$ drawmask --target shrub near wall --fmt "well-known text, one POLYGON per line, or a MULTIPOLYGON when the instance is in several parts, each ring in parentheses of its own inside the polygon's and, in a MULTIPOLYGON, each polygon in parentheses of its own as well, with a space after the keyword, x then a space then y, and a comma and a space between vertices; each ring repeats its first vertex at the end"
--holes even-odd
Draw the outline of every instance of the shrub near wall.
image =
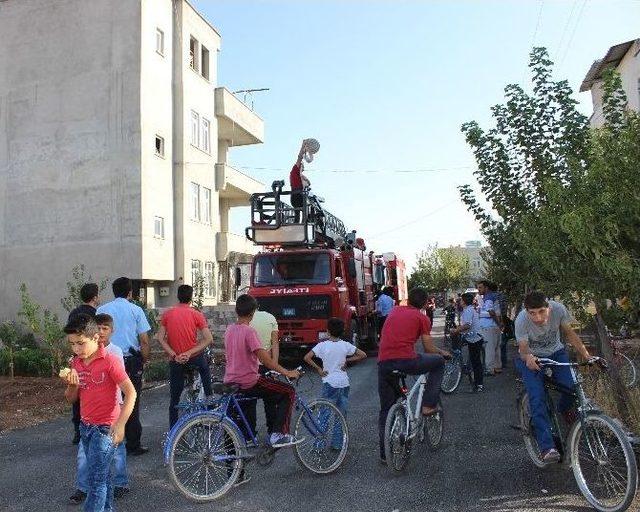
MULTIPOLYGON (((51 358, 48 352, 37 348, 24 348, 14 352, 14 372, 16 376, 23 376, 46 377, 51 376, 51 358)), ((5 375, 10 375, 10 359, 8 349, 2 349, 0 352, 0 374, 5 375)))

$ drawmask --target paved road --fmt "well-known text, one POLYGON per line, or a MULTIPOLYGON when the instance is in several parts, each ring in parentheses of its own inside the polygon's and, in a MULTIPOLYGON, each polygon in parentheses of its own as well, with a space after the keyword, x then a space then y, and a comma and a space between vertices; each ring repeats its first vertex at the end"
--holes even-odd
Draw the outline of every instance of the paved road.
MULTIPOLYGON (((438 451, 430 453, 424 445, 417 448, 405 473, 396 475, 378 464, 376 369, 375 360, 369 360, 351 370, 352 388, 349 419, 352 444, 345 465, 335 474, 323 477, 312 475, 299 468, 291 452, 281 451, 271 468, 252 468, 252 481, 213 504, 196 505, 184 499, 171 486, 162 463, 160 443, 167 421, 168 390, 166 386, 146 392, 143 398, 144 441, 152 448, 148 455, 129 459, 133 482, 131 494, 118 502, 118 510, 165 512, 183 510, 249 511, 290 511, 311 510, 315 512, 360 511, 408 512, 413 511, 578 511, 589 510, 580 496, 570 471, 559 467, 543 471, 537 469, 528 461, 518 432, 508 426, 514 421, 515 391, 511 372, 487 380, 485 394, 472 394, 464 381, 456 394, 444 398, 446 417, 445 440, 438 451)), ((73 488, 75 465, 75 448, 70 443, 71 428, 67 419, 60 419, 28 429, 0 435, 0 511, 74 510, 65 503, 73 488)), ((438 319, 436 333, 442 327, 438 319)), ((320 389, 317 382, 312 394, 320 389)))

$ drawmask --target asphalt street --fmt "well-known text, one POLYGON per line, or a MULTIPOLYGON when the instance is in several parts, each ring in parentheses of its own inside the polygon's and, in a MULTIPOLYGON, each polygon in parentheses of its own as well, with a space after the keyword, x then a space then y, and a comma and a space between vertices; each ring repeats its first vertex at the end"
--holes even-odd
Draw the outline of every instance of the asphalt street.
MULTIPOLYGON (((591 510, 580 495, 570 470, 561 466, 539 470, 528 460, 519 432, 511 427, 515 420, 515 385, 513 371, 486 380, 486 392, 473 394, 464 380, 456 393, 443 398, 446 425, 443 443, 437 451, 429 451, 425 445, 418 445, 406 470, 398 475, 378 463, 377 418, 378 408, 376 362, 372 358, 350 369, 351 387, 349 422, 351 442, 347 458, 342 468, 332 475, 317 477, 298 466, 291 451, 281 450, 270 468, 250 466, 251 482, 230 492, 223 499, 205 504, 195 504, 184 498, 170 483, 161 457, 161 441, 168 422, 168 386, 144 392, 142 405, 143 440, 151 449, 147 455, 128 459, 132 482, 130 494, 117 502, 117 510, 165 512, 183 510, 249 511, 382 511, 395 512, 424 511, 574 511, 591 510)), ((73 490, 76 447, 70 444, 72 431, 69 419, 62 418, 32 428, 0 434, 0 511, 50 511, 79 509, 66 503, 73 490)), ((304 395, 311 398, 320 392, 320 381, 315 378, 314 386, 304 395)), ((437 319, 435 334, 441 332, 442 319, 437 319)))

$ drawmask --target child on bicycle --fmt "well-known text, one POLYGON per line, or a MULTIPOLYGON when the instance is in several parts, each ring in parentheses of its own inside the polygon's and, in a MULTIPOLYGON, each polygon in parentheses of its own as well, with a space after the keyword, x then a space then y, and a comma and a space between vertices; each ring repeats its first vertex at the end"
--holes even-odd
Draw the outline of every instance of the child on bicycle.
MULTIPOLYGON (((259 362, 271 370, 275 371, 290 379, 297 379, 300 374, 296 370, 288 371, 272 359, 268 351, 264 349, 254 328, 249 325, 258 306, 257 301, 246 293, 237 298, 235 308, 238 322, 227 327, 224 338, 226 365, 224 383, 237 384, 245 397, 263 398, 266 412, 269 417, 268 424, 272 426, 272 432, 269 432, 269 442, 274 449, 296 444, 301 441, 289 434, 289 425, 295 397, 294 388, 290 385, 272 378, 261 376, 259 372, 259 362)), ((251 428, 255 431, 256 421, 255 415, 251 416, 251 407, 242 409, 248 415, 247 420, 251 428)))
POLYGON ((67 385, 65 397, 70 403, 80 399, 81 422, 80 426, 81 446, 87 459, 88 487, 84 510, 97 512, 112 510, 113 492, 111 473, 111 468, 117 447, 123 442, 125 425, 132 412, 136 398, 136 391, 125 371, 124 365, 116 355, 109 353, 99 343, 100 336, 97 324, 90 316, 81 314, 72 318, 64 328, 69 343, 75 355, 71 361, 71 369, 62 369, 59 376, 67 385), (122 408, 119 403, 118 387, 124 395, 122 408))
MULTIPOLYGON (((352 344, 340 339, 344 334, 345 325, 343 320, 338 318, 329 318, 327 326, 329 335, 328 339, 317 344, 304 356, 304 362, 315 369, 322 378, 322 397, 333 402, 346 419, 350 386, 346 368, 348 363, 356 362, 366 358, 366 354, 352 344), (321 359, 322 366, 317 365, 313 360, 313 356, 321 359)), ((340 432, 334 432, 332 448, 340 449, 341 445, 338 440, 340 432)))
POLYGON ((480 333, 480 326, 479 315, 473 306, 474 295, 469 293, 462 294, 462 300, 465 306, 461 314, 459 327, 451 330, 451 335, 459 335, 468 344, 469 356, 474 377, 475 391, 480 392, 484 391, 483 382, 483 367, 481 355, 482 351, 483 339, 480 333))

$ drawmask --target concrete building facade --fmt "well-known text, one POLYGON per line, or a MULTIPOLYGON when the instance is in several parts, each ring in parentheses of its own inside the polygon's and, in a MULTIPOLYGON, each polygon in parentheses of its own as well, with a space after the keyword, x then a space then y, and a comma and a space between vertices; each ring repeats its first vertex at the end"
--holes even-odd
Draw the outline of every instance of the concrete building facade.
POLYGON ((72 268, 82 263, 95 278, 128 276, 135 280, 135 293, 151 307, 175 303, 175 288, 182 283, 192 284, 199 273, 205 279, 205 305, 231 299, 230 280, 234 265, 248 259, 255 249, 243 238, 229 233, 229 208, 249 204, 250 194, 265 189, 262 184, 227 165, 229 148, 264 142, 264 123, 254 112, 226 89, 217 85, 217 58, 221 42, 220 34, 185 0, 6 0, 0 3, 0 274, 0 318, 10 318, 18 311, 18 286, 24 281, 39 302, 57 310, 72 268))
POLYGON ((595 61, 589 70, 580 87, 580 92, 590 91, 592 97, 593 113, 589 120, 592 127, 599 127, 604 123, 603 112, 603 73, 612 66, 620 73, 623 89, 627 97, 627 105, 630 110, 640 112, 640 38, 611 46, 603 58, 595 61))

